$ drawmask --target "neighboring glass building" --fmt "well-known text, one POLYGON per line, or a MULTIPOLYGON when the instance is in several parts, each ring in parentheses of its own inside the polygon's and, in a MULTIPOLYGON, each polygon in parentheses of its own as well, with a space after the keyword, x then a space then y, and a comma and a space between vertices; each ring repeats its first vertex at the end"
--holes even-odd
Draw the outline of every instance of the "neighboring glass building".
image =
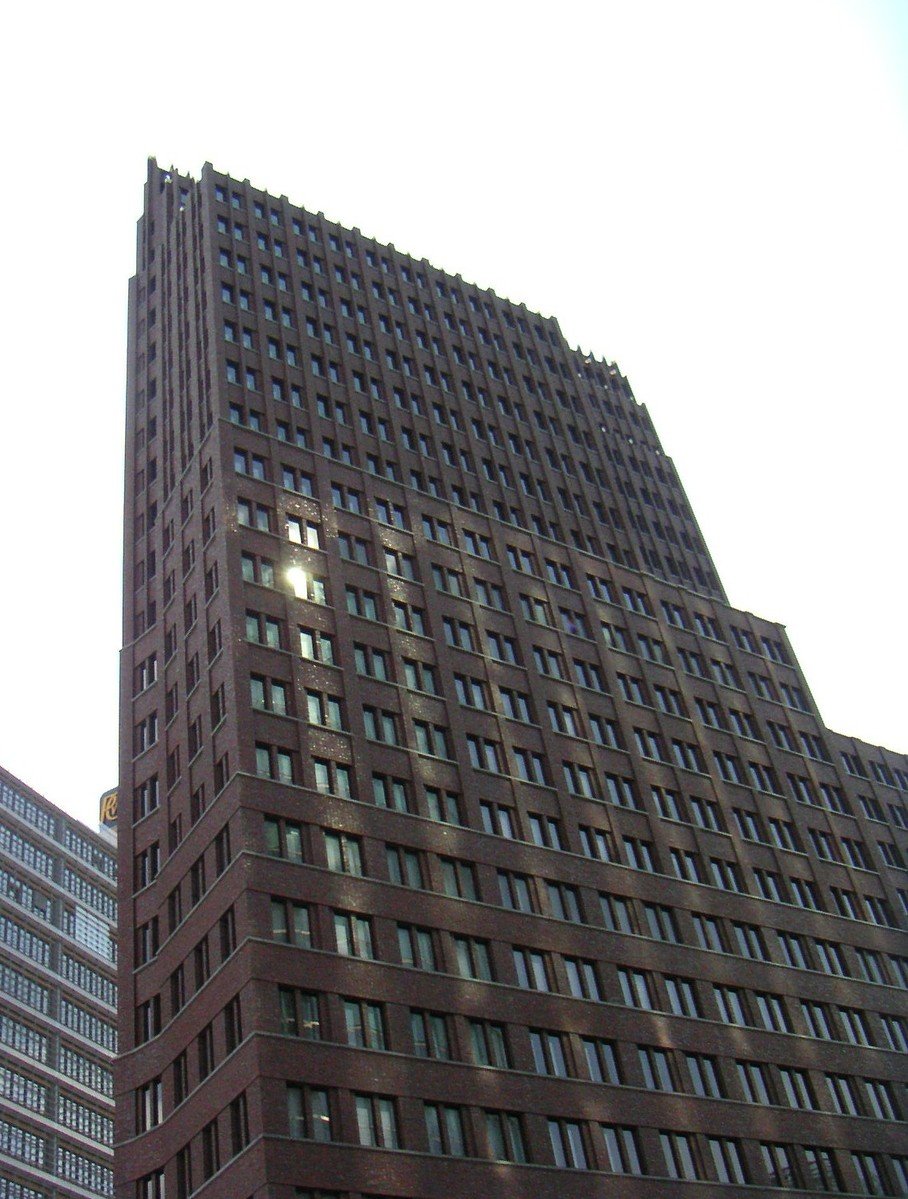
POLYGON ((113 1096, 112 1063, 116 1048, 116 846, 55 807, 0 767, 0 1199, 68 1199, 112 1195, 113 1096))
MULTIPOLYGON (((195 180, 150 163, 130 295, 119 833, 121 934, 116 1176, 117 1199, 703 1199, 799 1192, 898 1194, 908 1190, 904 1081, 908 1041, 908 757, 840 736, 824 727, 782 626, 730 606, 672 462, 618 367, 571 350, 556 322, 207 166, 195 180)), ((581 239, 553 212, 539 245, 575 253, 581 239)), ((298 152, 306 155, 306 97, 302 96, 298 152)))

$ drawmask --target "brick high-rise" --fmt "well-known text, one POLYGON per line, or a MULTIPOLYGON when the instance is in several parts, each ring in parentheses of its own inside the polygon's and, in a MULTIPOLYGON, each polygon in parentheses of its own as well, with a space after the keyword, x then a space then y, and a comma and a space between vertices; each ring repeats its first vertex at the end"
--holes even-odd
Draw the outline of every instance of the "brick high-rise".
POLYGON ((199 181, 150 165, 130 310, 120 828, 121 992, 117 1189, 120 1199, 312 1199, 443 1199, 473 1193, 549 1199, 762 1193, 771 1188, 892 1194, 908 1189, 901 1084, 906 1043, 908 758, 827 731, 780 626, 729 607, 672 464, 618 369, 570 350, 556 323, 205 166, 199 181))

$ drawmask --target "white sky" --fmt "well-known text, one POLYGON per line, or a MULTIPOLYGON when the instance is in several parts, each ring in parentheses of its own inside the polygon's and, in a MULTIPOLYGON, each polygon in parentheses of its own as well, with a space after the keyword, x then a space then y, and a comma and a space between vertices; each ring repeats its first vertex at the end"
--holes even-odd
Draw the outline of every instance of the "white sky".
POLYGON ((0 98, 5 116, 2 267, 3 403, 0 427, 0 763, 68 810, 93 822, 99 793, 115 783, 126 298, 147 155, 196 175, 204 160, 558 318, 570 342, 619 362, 674 458, 733 604, 785 623, 824 718, 833 729, 908 750, 905 495, 908 369, 908 5, 900 0, 600 0, 596 3, 297 3, 14 5, 4 19, 0 98))

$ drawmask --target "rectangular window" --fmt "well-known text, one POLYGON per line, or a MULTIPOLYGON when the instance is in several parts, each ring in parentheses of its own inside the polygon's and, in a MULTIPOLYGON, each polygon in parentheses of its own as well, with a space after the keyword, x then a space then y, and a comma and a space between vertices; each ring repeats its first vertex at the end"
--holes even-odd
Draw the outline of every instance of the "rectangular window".
POLYGON ((458 1107, 452 1105, 424 1103, 424 1114, 429 1154, 462 1157, 467 1156, 467 1151, 462 1110, 458 1107))
POLYGON ((395 1102, 392 1098, 368 1094, 356 1094, 354 1097, 359 1141, 361 1145, 395 1149, 401 1148, 395 1102))
POLYGON ((284 1035, 316 1040, 321 1039, 322 1032, 319 997, 317 993, 291 987, 279 986, 278 991, 279 1014, 280 1020, 280 1032, 284 1035))
POLYGON ((410 1009, 411 1032, 415 1056, 449 1060, 452 1056, 447 1023, 448 1019, 445 1014, 418 1009, 410 1009))
POLYGON ((548 1127, 552 1153, 556 1167, 584 1170, 588 1169, 588 1159, 582 1127, 578 1122, 560 1119, 548 1119, 548 1127))
POLYGON ((296 1139, 307 1139, 325 1142, 333 1140, 329 1095, 327 1090, 287 1084, 287 1103, 289 1135, 296 1139))

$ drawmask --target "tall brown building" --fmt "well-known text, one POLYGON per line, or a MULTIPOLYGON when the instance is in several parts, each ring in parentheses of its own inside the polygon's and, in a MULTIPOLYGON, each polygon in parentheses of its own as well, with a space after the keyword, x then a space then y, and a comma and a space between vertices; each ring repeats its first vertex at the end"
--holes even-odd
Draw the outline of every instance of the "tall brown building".
POLYGON ((908 802, 908 758, 831 733, 821 721, 782 627, 729 606, 671 461, 619 370, 569 349, 556 323, 206 166, 199 181, 150 164, 130 311, 120 839, 121 922, 117 1185, 119 1199, 447 1199, 467 1195, 544 1199, 765 1194, 773 1189, 868 1195, 908 1192, 904 1098, 908 802))

